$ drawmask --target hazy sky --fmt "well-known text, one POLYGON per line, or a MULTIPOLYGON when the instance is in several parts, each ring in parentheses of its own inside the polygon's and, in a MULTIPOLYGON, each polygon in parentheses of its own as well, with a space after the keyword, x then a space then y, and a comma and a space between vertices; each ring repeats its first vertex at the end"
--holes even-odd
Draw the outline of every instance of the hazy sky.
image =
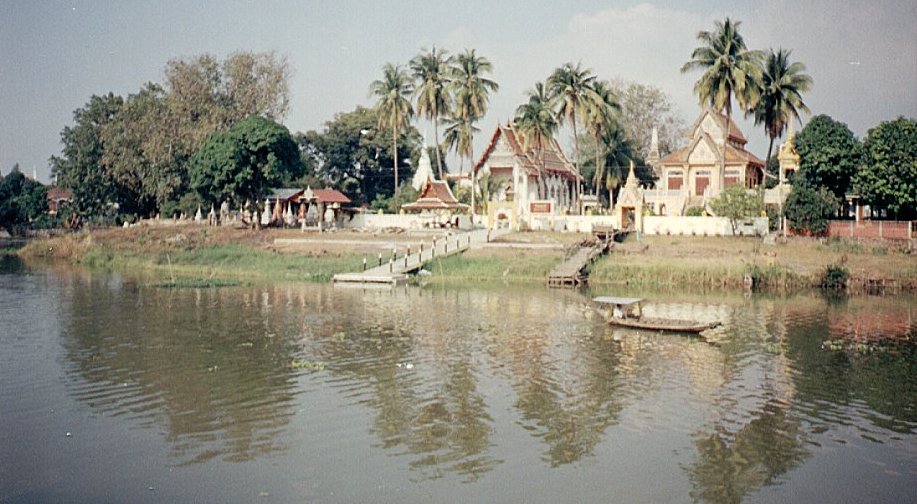
MULTIPOLYGON (((291 86, 292 108, 284 123, 294 132, 320 128, 338 112, 352 110, 357 104, 372 105, 366 90, 386 62, 405 63, 422 49, 434 45, 455 52, 472 47, 491 60, 500 90, 492 99, 490 112, 479 124, 483 132, 476 141, 476 153, 497 122, 509 119, 528 88, 565 62, 581 62, 601 78, 619 77, 657 86, 668 92, 689 125, 700 111, 691 90, 699 73, 682 74, 678 71, 696 45, 695 35, 726 15, 742 21, 741 30, 750 48, 792 48, 794 59, 805 63, 816 84, 805 100, 815 114, 824 113, 846 123, 860 138, 881 120, 917 116, 917 0, 883 0, 855 2, 791 0, 646 2, 581 0, 523 1, 352 1, 300 2, 276 0, 68 1, 0 0, 0 172, 7 173, 17 161, 28 175, 35 168, 43 182, 49 179, 48 157, 60 153, 60 131, 72 122, 72 113, 94 94, 135 92, 147 81, 162 82, 164 64, 171 58, 211 53, 221 58, 237 50, 274 51, 287 55, 294 71, 291 86)), ((763 158, 768 144, 762 130, 740 121, 752 151, 763 158)), ((432 128, 419 121, 418 128, 432 136, 432 128)))

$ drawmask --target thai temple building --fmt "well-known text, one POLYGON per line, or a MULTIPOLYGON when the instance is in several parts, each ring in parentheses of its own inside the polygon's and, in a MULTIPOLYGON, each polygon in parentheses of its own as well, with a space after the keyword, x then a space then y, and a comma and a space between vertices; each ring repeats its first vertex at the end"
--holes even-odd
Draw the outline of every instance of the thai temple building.
POLYGON ((402 209, 407 212, 418 212, 435 213, 441 217, 449 217, 454 214, 467 213, 470 207, 459 202, 452 192, 447 182, 435 179, 426 143, 424 143, 418 165, 412 180, 412 187, 419 192, 417 200, 411 203, 403 204, 402 209))
POLYGON ((725 169, 722 162, 724 137, 727 121, 726 116, 706 108, 692 126, 688 144, 665 157, 658 158, 658 139, 654 137, 655 142, 647 159, 658 178, 656 189, 644 191, 645 204, 658 215, 683 215, 689 207, 706 207, 709 200, 716 197, 726 187, 739 184, 753 189, 763 183, 765 162, 745 149, 747 141, 735 122, 729 121, 729 135, 726 140, 725 169))
POLYGON ((487 202, 487 227, 519 229, 523 222, 530 222, 532 217, 563 215, 578 212, 579 203, 576 189, 582 179, 572 162, 567 158, 557 141, 552 138, 548 145, 538 149, 531 145, 526 146, 522 133, 510 122, 496 127, 487 147, 473 168, 484 198, 487 202))
POLYGON ((782 206, 791 191, 791 181, 794 175, 799 168, 800 158, 795 146, 795 135, 792 120, 788 126, 787 139, 778 149, 777 157, 779 162, 779 167, 778 184, 774 187, 765 191, 764 198, 765 204, 782 206))

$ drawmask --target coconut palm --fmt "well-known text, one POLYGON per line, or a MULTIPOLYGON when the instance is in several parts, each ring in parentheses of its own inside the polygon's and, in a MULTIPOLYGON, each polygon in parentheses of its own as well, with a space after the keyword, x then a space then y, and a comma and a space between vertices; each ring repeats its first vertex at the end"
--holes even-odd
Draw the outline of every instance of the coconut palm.
POLYGON ((472 142, 473 134, 480 130, 463 119, 464 118, 452 114, 444 120, 446 127, 444 131, 443 145, 445 146, 444 150, 454 150, 459 157, 460 163, 459 168, 461 173, 463 170, 464 157, 471 158, 472 152, 472 142))
POLYGON ((439 178, 443 179, 443 166, 441 156, 438 130, 439 118, 451 113, 451 97, 448 91, 450 66, 452 59, 445 50, 437 51, 434 46, 430 52, 417 55, 410 61, 410 67, 417 84, 415 89, 416 109, 417 113, 427 118, 433 123, 436 147, 436 155, 439 178))
POLYGON ((727 16, 724 22, 716 21, 714 31, 700 31, 696 38, 703 44, 693 50, 690 60, 681 67, 682 74, 698 68, 704 71, 700 78, 695 84, 694 91, 702 105, 708 105, 718 112, 725 111, 726 123, 724 130, 720 176, 722 187, 725 168, 726 147, 731 123, 733 96, 743 111, 749 111, 757 101, 760 64, 763 55, 760 51, 748 50, 742 36, 738 31, 741 21, 731 21, 727 16))
POLYGON ((490 93, 498 90, 500 85, 484 76, 492 71, 492 64, 484 57, 476 55, 476 51, 472 49, 456 55, 450 73, 451 81, 450 85, 455 101, 455 115, 465 121, 464 132, 469 135, 468 157, 472 159, 472 171, 473 169, 473 134, 476 128, 472 125, 486 114, 490 93))
POLYGON ((523 148, 527 150, 532 147, 539 153, 542 164, 541 168, 544 169, 544 147, 553 140, 554 134, 558 128, 558 123, 555 117, 550 97, 543 82, 536 82, 534 88, 527 91, 529 98, 527 102, 517 107, 515 116, 514 123, 522 134, 523 148))
POLYGON ((377 127, 381 129, 388 128, 392 130, 393 149, 394 193, 399 193, 398 176, 398 163, 397 144, 399 132, 406 130, 413 115, 413 109, 409 98, 413 90, 410 78, 407 73, 398 66, 387 63, 383 68, 383 78, 372 82, 370 86, 370 94, 378 97, 376 107, 379 116, 377 127))
POLYGON ((585 106, 584 121, 586 127, 594 139, 595 145, 595 163, 594 194, 598 196, 602 178, 603 168, 601 161, 604 159, 602 138, 604 133, 617 128, 617 119, 616 114, 621 108, 607 81, 595 80, 591 87, 591 91, 583 102, 585 106))
POLYGON ((760 96, 754 111, 755 125, 763 124, 770 139, 765 166, 770 160, 775 139, 781 137, 789 122, 795 119, 799 120, 799 112, 811 113, 803 101, 801 94, 809 90, 813 82, 811 77, 805 73, 805 65, 799 62, 790 63, 789 58, 791 51, 780 48, 776 53, 771 48, 763 64, 760 82, 760 96))
MULTIPOLYGON (((564 121, 572 125, 574 141, 574 152, 578 152, 577 116, 584 117, 587 97, 591 92, 591 84, 596 78, 588 68, 583 69, 580 62, 574 67, 571 63, 567 63, 555 70, 547 79, 547 86, 557 106, 556 113, 558 120, 564 121)), ((579 159, 574 158, 575 169, 579 172, 579 159)), ((579 197, 580 189, 577 185, 577 200, 579 197)))
POLYGON ((602 132, 601 143, 605 150, 602 171, 596 170, 596 184, 600 186, 604 177, 604 184, 609 194, 609 203, 613 208, 613 190, 620 186, 625 177, 624 168, 632 162, 635 156, 632 144, 626 137, 624 130, 616 121, 602 132))

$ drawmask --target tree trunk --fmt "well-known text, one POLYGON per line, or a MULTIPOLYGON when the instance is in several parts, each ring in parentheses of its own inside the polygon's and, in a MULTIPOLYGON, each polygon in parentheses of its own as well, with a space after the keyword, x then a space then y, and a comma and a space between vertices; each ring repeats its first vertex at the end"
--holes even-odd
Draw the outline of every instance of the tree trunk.
POLYGON ((398 185, 398 165, 397 142, 397 128, 393 128, 393 157, 394 161, 393 165, 394 177, 394 191, 393 195, 397 195, 399 186, 398 185))
POLYGON ((596 159, 594 181, 595 186, 594 189, 594 194, 598 199, 599 191, 600 181, 602 177, 600 176, 601 172, 599 164, 600 164, 599 143, 599 135, 595 135, 595 143, 596 159))
POLYGON ((476 203, 476 190, 475 183, 476 179, 475 174, 475 165, 473 155, 473 141, 469 150, 469 154, 471 159, 470 173, 471 185, 471 221, 472 229, 474 229, 475 203, 476 203))
POLYGON ((731 120, 731 97, 726 106, 726 125, 724 129, 724 135, 722 152, 721 167, 719 179, 719 190, 722 191, 725 189, 725 170, 727 146, 729 136, 731 120))
POLYGON ((439 177, 440 180, 444 180, 443 173, 443 169, 440 151, 440 146, 438 132, 438 117, 435 113, 433 118, 434 128, 434 137, 436 152, 437 162, 439 177))
MULTIPOLYGON (((581 174, 580 173, 579 167, 578 150, 578 140, 576 124, 577 125, 574 109, 573 119, 574 149, 574 165, 577 175, 581 174)), ((582 181, 576 181, 575 184, 576 189, 575 194, 575 201, 578 207, 581 192, 582 181)))
POLYGON ((775 137, 770 135, 769 149, 768 147, 767 156, 765 161, 764 172, 764 182, 765 186, 768 175, 768 166, 771 158, 773 145, 774 145, 775 137))

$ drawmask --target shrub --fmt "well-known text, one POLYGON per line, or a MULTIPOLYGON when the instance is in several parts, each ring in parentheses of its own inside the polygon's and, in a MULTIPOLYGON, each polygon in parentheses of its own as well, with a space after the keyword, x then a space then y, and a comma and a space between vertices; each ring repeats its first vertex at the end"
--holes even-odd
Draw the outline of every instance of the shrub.
POLYGON ((835 213, 839 206, 838 201, 828 189, 821 187, 817 190, 806 184, 795 185, 786 200, 785 213, 789 222, 793 229, 812 235, 824 234, 828 229, 828 221, 835 213))
POLYGON ((692 206, 687 209, 685 213, 686 216, 695 217, 699 217, 704 215, 704 208, 697 206, 692 206))
POLYGON ((820 286, 822 289, 833 290, 839 290, 846 289, 847 281, 849 278, 849 272, 842 264, 835 264, 833 265, 828 265, 823 272, 821 277, 820 286))

